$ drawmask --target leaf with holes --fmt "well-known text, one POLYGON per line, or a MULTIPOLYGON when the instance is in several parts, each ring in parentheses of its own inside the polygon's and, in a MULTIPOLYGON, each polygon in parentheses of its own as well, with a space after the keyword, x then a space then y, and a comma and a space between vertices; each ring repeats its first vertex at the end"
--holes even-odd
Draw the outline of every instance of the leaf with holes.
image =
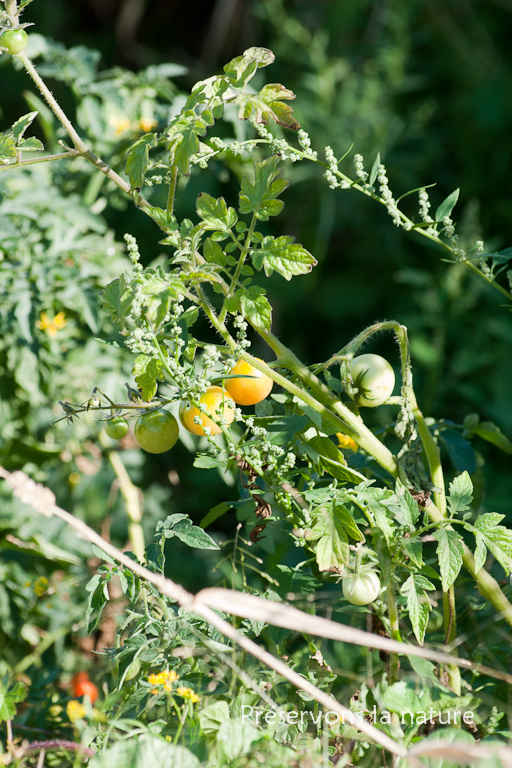
POLYGON ((300 125, 293 115, 293 111, 290 105, 283 103, 283 100, 290 100, 295 99, 295 94, 277 82, 263 87, 259 93, 253 94, 243 91, 234 99, 239 106, 238 115, 240 119, 246 120, 252 117, 257 124, 267 124, 272 121, 278 124, 293 130, 298 130, 300 125))
POLYGON ((275 238, 267 235, 263 240, 259 248, 251 251, 252 262, 256 270, 264 269, 267 278, 275 271, 289 281, 294 276, 309 273, 317 263, 312 254, 301 245, 294 242, 294 238, 290 236, 282 236, 275 238))

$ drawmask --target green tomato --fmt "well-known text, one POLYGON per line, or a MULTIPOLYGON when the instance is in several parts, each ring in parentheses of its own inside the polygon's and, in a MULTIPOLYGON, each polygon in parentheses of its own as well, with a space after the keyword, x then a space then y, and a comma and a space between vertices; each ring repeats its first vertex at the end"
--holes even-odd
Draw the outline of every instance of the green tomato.
POLYGON ((442 614, 438 611, 432 611, 429 616, 429 617, 426 629, 427 632, 431 632, 438 631, 443 625, 443 618, 442 614))
POLYGON ((378 596, 380 592, 381 586, 380 580, 376 572, 370 571, 369 572, 348 576, 343 579, 342 589, 344 597, 351 603, 355 605, 366 605, 374 601, 378 596))
POLYGON ((22 29, 11 29, 3 32, 0 36, 0 48, 6 49, 9 54, 14 55, 18 54, 25 50, 28 40, 27 33, 22 29))
POLYGON ((370 407, 376 407, 386 402, 392 394, 395 383, 395 377, 393 369, 389 362, 379 355, 371 354, 363 354, 353 359, 350 369, 350 373, 358 392, 350 396, 360 405, 370 407))
POLYGON ((129 681, 136 677, 140 670, 140 661, 136 658, 128 667, 126 673, 124 677, 124 681, 129 681))
POLYGON ((135 438, 140 447, 149 453, 158 454, 169 450, 176 444, 179 434, 179 429, 178 424, 174 416, 166 410, 156 410, 141 415, 138 419, 135 426, 135 438))
POLYGON ((105 431, 107 435, 113 439, 117 439, 118 440, 124 437, 127 433, 129 428, 127 420, 123 417, 117 416, 109 420, 105 425, 105 431))

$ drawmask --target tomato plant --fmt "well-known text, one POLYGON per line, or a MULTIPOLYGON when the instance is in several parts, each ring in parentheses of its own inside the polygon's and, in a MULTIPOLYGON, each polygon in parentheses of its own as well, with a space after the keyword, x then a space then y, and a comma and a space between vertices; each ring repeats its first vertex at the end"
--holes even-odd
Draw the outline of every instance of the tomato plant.
POLYGON ((18 54, 25 50, 28 42, 28 37, 26 32, 22 29, 10 29, 3 32, 0 36, 0 48, 4 48, 9 54, 14 55, 18 54))
POLYGON ((113 439, 118 440, 122 438, 127 434, 129 427, 127 420, 123 417, 117 416, 109 420, 105 425, 105 431, 107 435, 113 439))
POLYGON ((235 402, 227 394, 225 390, 218 386, 211 386, 207 390, 199 399, 199 404, 205 408, 206 413, 201 410, 190 402, 185 400, 181 402, 179 412, 181 422, 186 429, 193 434, 198 435, 205 435, 205 428, 209 430, 212 435, 218 435, 222 431, 220 426, 213 421, 209 416, 213 417, 217 420, 223 419, 227 425, 231 424, 234 419, 235 402), (196 423, 196 417, 202 423, 196 423))
POLYGON ((135 438, 140 447, 149 453, 158 454, 171 449, 177 442, 179 435, 179 429, 178 424, 174 416, 166 410, 156 410, 148 412, 142 414, 138 419, 135 426, 135 438))
POLYGON ((345 577, 342 583, 342 589, 344 597, 351 603, 355 605, 366 605, 374 601, 380 593, 381 585, 379 577, 377 573, 373 571, 360 571, 362 572, 345 577))
POLYGON ((225 380, 225 389, 237 404, 244 405, 253 405, 262 401, 269 395, 273 387, 273 380, 268 376, 244 360, 239 360, 231 370, 229 375, 235 375, 240 374, 240 377, 225 380), (242 378, 246 376, 252 378, 242 378))
POLYGON ((350 367, 350 373, 358 392, 349 395, 360 405, 370 407, 376 407, 386 402, 392 394, 395 383, 395 375, 392 367, 386 359, 378 355, 369 353, 361 355, 354 358, 350 367))

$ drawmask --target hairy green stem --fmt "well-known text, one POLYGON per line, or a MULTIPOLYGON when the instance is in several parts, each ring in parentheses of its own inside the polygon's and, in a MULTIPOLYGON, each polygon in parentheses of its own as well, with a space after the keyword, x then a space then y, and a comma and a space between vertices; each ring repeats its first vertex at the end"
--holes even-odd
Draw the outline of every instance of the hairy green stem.
POLYGON ((167 202, 167 209, 172 215, 174 208, 175 196, 176 192, 178 175, 178 168, 175 164, 171 168, 171 181, 169 187, 168 197, 167 202))
POLYGON ((223 307, 219 315, 219 321, 224 323, 227 313, 227 302, 232 294, 234 289, 238 282, 243 266, 251 245, 252 238, 255 228, 257 220, 256 214, 254 212, 253 214, 242 251, 237 265, 226 295, 223 307))
MULTIPOLYGON (((390 634, 391 638, 400 642, 402 641, 400 634, 399 627, 398 612, 394 592, 394 586, 392 576, 391 576, 389 584, 387 585, 386 592, 388 610, 390 625, 390 634)), ((389 670, 389 684, 395 683, 398 679, 399 662, 398 654, 394 653, 390 653, 389 670)))
POLYGON ((0 165, 0 172, 15 168, 32 165, 40 163, 63 159, 73 158, 82 155, 78 150, 70 149, 65 152, 56 154, 39 157, 35 157, 27 160, 18 160, 15 162, 4 165, 0 165))

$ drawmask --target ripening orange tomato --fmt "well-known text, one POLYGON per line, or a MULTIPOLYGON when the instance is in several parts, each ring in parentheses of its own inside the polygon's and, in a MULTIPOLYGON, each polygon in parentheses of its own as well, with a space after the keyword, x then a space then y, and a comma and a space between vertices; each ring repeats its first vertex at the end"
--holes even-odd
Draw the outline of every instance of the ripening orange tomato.
POLYGON ((89 678, 87 671, 80 671, 74 675, 71 681, 71 687, 73 695, 76 697, 88 696, 92 705, 98 697, 98 689, 94 683, 89 678))
MULTIPOLYGON (((242 405, 253 405, 262 401, 270 394, 273 386, 273 380, 249 363, 243 360, 239 360, 230 372, 230 375, 240 374, 242 376, 249 376, 253 378, 239 378, 227 379, 225 383, 225 387, 228 392, 236 403, 242 405)), ((259 358, 255 358, 261 362, 259 358)))
MULTIPOLYGON (((235 402, 227 394, 225 390, 218 386, 211 386, 207 390, 200 398, 199 402, 206 407, 206 412, 218 420, 223 417, 228 425, 232 423, 234 419, 235 402)), ((187 430, 193 434, 198 435, 205 435, 204 428, 210 428, 212 435, 217 435, 223 430, 205 413, 200 411, 198 407, 187 401, 181 401, 179 412, 180 421, 187 430), (197 424, 194 420, 196 416, 199 416, 202 424, 197 424)))

